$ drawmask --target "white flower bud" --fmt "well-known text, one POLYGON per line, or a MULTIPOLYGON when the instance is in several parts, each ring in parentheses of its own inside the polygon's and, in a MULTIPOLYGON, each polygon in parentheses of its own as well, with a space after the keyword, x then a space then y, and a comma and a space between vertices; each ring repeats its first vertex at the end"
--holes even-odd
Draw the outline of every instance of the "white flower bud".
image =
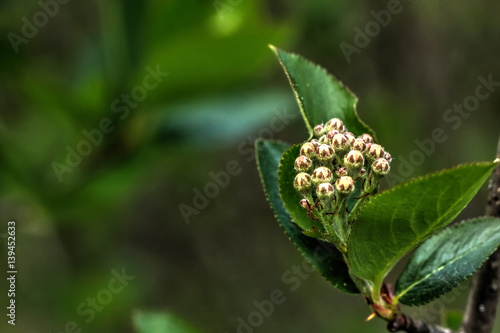
POLYGON ((339 131, 335 130, 332 130, 330 131, 326 134, 327 138, 329 141, 330 144, 333 139, 333 137, 337 134, 339 134, 339 131))
POLYGON ((321 125, 316 125, 313 130, 314 134, 314 136, 318 138, 325 134, 326 132, 326 131, 323 125, 319 124, 321 125))
POLYGON ((363 155, 360 151, 356 150, 352 150, 347 154, 345 155, 344 159, 344 163, 347 169, 351 169, 358 170, 362 168, 364 163, 364 159, 363 155))
POLYGON ((342 134, 337 134, 333 137, 332 144, 332 145, 335 151, 342 152, 343 152, 349 149, 349 145, 350 146, 346 137, 342 134))
POLYGON ((347 195, 353 192, 354 188, 354 182, 352 178, 347 176, 339 178, 335 183, 335 186, 337 190, 340 194, 347 195))
POLYGON ((310 189, 312 185, 311 176, 306 173, 302 172, 297 174, 294 180, 294 186, 297 191, 301 192, 310 189))
POLYGON ((333 174, 332 174, 331 170, 326 167, 322 166, 314 170, 311 178, 313 183, 316 185, 323 183, 331 182, 333 178, 333 174))
POLYGON ((368 134, 363 134, 359 137, 367 144, 370 143, 374 143, 374 141, 372 137, 368 134))
POLYGON ((310 207, 310 205, 307 199, 301 199, 300 202, 301 207, 303 207, 305 209, 309 209, 310 207))
POLYGON ((364 152, 366 148, 366 144, 365 143, 362 139, 358 138, 354 140, 352 144, 352 149, 355 150, 362 152, 364 152))
POLYGON ((326 135, 324 135, 320 137, 318 141, 319 141, 320 144, 328 144, 330 143, 326 135))
POLYGON ((325 125, 326 130, 328 131, 332 130, 336 130, 342 133, 345 131, 345 127, 343 123, 340 119, 336 118, 332 118, 334 119, 329 120, 325 125))
POLYGON ((319 199, 322 200, 328 199, 333 197, 335 192, 333 186, 329 183, 321 183, 323 184, 319 184, 316 189, 316 193, 319 199))
POLYGON ((368 158, 372 160, 376 160, 385 156, 385 152, 382 146, 381 146, 377 144, 372 144, 369 148, 366 153, 368 158))
POLYGON ((313 162, 308 157, 301 155, 295 161, 294 166, 296 171, 299 172, 305 172, 309 171, 312 167, 313 166, 313 162))
POLYGON ((317 149, 316 153, 318 160, 319 160, 324 163, 332 161, 335 156, 334 154, 334 150, 330 145, 326 144, 321 144, 317 149))
POLYGON ((318 146, 319 147, 320 144, 318 140, 319 139, 313 139, 309 141, 310 143, 314 145, 314 146, 316 150, 318 146))
POLYGON ((300 154, 305 156, 309 158, 313 158, 315 155, 316 148, 314 144, 310 142, 307 142, 302 145, 300 150, 300 154))
POLYGON ((339 178, 340 177, 348 176, 348 172, 346 168, 344 167, 340 167, 340 168, 336 170, 336 174, 339 178))
POLYGON ((353 133, 349 132, 345 132, 347 133, 344 133, 344 135, 347 139, 350 145, 352 146, 353 143, 356 138, 353 133))
POLYGON ((375 174, 382 176, 387 174, 390 170, 390 166, 388 161, 382 158, 378 159, 372 164, 372 169, 375 174))

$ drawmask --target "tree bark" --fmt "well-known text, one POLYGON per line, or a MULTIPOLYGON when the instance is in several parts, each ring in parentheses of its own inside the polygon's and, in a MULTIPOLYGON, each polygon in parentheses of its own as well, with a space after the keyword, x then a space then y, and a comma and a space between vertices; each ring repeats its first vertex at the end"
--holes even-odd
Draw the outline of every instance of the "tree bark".
MULTIPOLYGON (((460 333, 491 333, 495 319, 500 290, 500 248, 494 252, 483 266, 479 270, 474 277, 460 333)), ((496 217, 500 217, 500 164, 494 171, 489 189, 489 193, 486 210, 486 215, 496 217)), ((497 157, 500 157, 500 139, 497 150, 497 157)))

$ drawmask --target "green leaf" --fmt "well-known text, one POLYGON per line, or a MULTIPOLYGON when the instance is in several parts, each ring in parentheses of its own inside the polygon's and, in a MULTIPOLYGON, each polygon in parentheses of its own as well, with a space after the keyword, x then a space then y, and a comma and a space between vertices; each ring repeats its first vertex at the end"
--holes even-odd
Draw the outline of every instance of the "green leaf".
POLYGON ((349 131, 357 136, 366 133, 371 135, 375 138, 374 132, 364 123, 360 119, 357 114, 356 108, 357 98, 350 90, 334 77, 326 72, 326 70, 305 59, 298 55, 286 52, 273 46, 270 46, 277 56, 289 80, 291 86, 294 92, 311 138, 313 134, 313 127, 318 124, 325 123, 332 118, 336 117, 342 120, 349 131))
POLYGON ((286 208, 292 217, 293 220, 304 230, 312 230, 313 226, 321 230, 323 228, 320 223, 315 222, 311 217, 307 215, 307 210, 302 207, 299 203, 303 196, 297 192, 293 184, 294 179, 297 173, 294 167, 295 160, 300 154, 300 144, 291 147, 284 153, 279 165, 278 177, 279 191, 284 204, 286 208))
MULTIPOLYGON (((278 184, 278 169, 281 157, 287 149, 287 145, 283 143, 274 141, 256 140, 256 154, 259 171, 266 196, 280 224, 290 239, 298 248, 301 253, 314 268, 324 277, 340 290, 347 293, 358 293, 359 291, 350 277, 348 272, 348 268, 341 254, 333 245, 314 238, 309 237, 303 234, 301 228, 293 222, 292 218, 281 200, 278 184)), ((297 206, 300 206, 297 200, 297 206)))
POLYGON ((419 305, 427 303, 451 290, 475 272, 482 264, 496 249, 500 243, 500 218, 482 217, 458 224, 443 231, 427 240, 414 254, 396 283, 395 294, 395 300, 408 305, 419 305))
POLYGON ((352 272, 359 277, 375 282, 375 286, 379 286, 390 269, 406 254, 430 236, 447 225, 462 211, 477 192, 498 162, 480 163, 463 165, 437 173, 418 178, 372 197, 359 213, 352 229, 351 236, 348 243, 348 259, 352 272))
POLYGON ((133 321, 137 333, 199 333, 200 331, 176 316, 170 313, 154 312, 150 313, 148 312, 136 311, 133 315, 133 321))

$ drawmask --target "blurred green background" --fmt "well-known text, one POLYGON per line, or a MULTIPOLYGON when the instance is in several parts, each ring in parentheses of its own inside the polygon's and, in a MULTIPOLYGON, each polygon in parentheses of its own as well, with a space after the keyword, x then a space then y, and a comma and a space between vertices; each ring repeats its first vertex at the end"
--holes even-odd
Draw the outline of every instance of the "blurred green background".
MULTIPOLYGON (((363 321, 371 313, 362 299, 338 292, 317 274, 293 270, 304 261, 281 230, 265 200, 254 161, 253 140, 260 135, 297 143, 306 139, 306 131, 286 79, 267 44, 299 53, 328 69, 359 96, 358 114, 377 132, 380 143, 394 156, 392 183, 464 162, 493 159, 500 130, 500 89, 493 87, 490 96, 462 115, 446 111, 474 94, 481 76, 500 83, 498 3, 401 1, 400 10, 362 42, 357 35, 382 10, 388 10, 388 1, 262 1, 258 0, 182 1, 7 1, 0 1, 0 27, 2 34, 0 72, 0 216, 1 268, 7 265, 5 234, 8 220, 17 221, 17 326, 8 325, 2 313, 1 332, 135 332, 132 315, 136 311, 169 311, 202 332, 235 332, 257 308, 254 302, 268 301, 273 290, 280 289, 285 299, 254 328, 240 328, 238 332, 385 332, 382 320, 363 321), (424 155, 415 140, 428 142, 435 128, 442 128, 448 138, 424 155), (357 46, 357 51, 346 57, 340 45, 357 46), (115 278, 124 271, 130 278, 120 285, 115 278), (223 186, 209 185, 217 173, 223 186), (221 174, 229 167, 234 174, 226 179, 221 174), (208 188, 210 199, 198 198, 208 188)), ((417 316, 439 322, 439 313, 445 303, 447 309, 463 309, 467 291, 465 286, 456 294, 421 309, 408 309, 417 316)), ((483 215, 486 192, 484 188, 460 217, 483 215)), ((7 305, 7 281, 0 278, 1 308, 7 305)))

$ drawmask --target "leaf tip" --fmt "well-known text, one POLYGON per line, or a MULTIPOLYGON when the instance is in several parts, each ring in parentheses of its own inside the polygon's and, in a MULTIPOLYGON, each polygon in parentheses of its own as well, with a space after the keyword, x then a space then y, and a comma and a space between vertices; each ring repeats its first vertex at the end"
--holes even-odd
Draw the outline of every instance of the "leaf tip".
POLYGON ((271 44, 268 44, 268 46, 273 52, 277 54, 278 52, 278 48, 275 46, 271 44))

